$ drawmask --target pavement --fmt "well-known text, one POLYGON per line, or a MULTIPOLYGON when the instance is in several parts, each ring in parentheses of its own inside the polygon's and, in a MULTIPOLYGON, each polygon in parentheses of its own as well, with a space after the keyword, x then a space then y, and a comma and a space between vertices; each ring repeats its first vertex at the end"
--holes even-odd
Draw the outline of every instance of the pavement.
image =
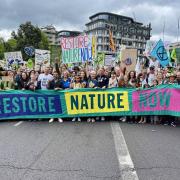
POLYGON ((9 121, 0 122, 0 180, 126 180, 180 180, 180 128, 178 127, 145 124, 141 125, 115 122, 112 121, 91 123, 83 122, 66 122, 62 123, 54 122, 50 124, 46 121, 17 121, 9 122, 9 121))

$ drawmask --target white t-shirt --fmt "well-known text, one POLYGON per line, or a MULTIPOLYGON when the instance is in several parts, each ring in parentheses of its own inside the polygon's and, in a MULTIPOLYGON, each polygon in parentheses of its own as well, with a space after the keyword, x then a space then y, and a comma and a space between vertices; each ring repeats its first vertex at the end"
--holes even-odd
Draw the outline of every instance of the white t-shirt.
POLYGON ((52 81, 54 79, 52 75, 50 74, 46 75, 44 74, 40 74, 38 78, 38 81, 41 81, 41 88, 42 90, 46 90, 47 89, 48 81, 52 81))
POLYGON ((155 72, 159 67, 159 61, 158 60, 154 61, 150 59, 149 67, 150 67, 154 66, 155 68, 155 72))
POLYGON ((148 83, 150 87, 151 86, 153 85, 153 82, 155 78, 155 74, 151 74, 150 72, 148 79, 148 83))

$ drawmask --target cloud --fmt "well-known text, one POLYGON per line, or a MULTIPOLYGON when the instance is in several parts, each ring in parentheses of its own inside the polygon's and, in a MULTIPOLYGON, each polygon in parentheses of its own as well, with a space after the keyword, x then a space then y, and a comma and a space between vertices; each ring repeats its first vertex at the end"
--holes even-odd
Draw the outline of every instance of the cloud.
POLYGON ((3 29, 4 30, 0 30, 0 37, 3 37, 4 40, 8 40, 10 38, 12 30, 11 32, 11 30, 3 29))
POLYGON ((180 4, 180 0, 147 0, 142 2, 142 0, 135 0, 137 1, 129 0, 124 1, 120 0, 84 0, 51 0, 53 1, 45 0, 33 0, 29 1, 21 0, 0 0, 4 2, 2 2, 0 8, 0 18, 1 16, 0 27, 1 27, 0 32, 8 31, 12 30, 17 29, 20 24, 30 20, 34 24, 39 26, 43 26, 51 24, 56 26, 58 30, 64 29, 77 30, 81 30, 81 31, 85 29, 85 25, 89 20, 89 16, 90 16, 98 12, 112 12, 120 14, 129 16, 134 18, 134 14, 136 19, 136 20, 145 24, 151 22, 153 30, 152 33, 154 37, 162 37, 162 32, 164 21, 166 25, 165 28, 165 36, 173 40, 177 38, 177 21, 180 16, 180 10, 179 8, 180 4))

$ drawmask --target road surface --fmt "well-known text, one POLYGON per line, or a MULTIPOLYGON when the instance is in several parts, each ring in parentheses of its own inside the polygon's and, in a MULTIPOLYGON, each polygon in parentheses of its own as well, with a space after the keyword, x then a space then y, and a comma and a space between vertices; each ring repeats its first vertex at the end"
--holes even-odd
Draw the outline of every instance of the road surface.
POLYGON ((66 122, 62 123, 54 122, 50 124, 46 121, 39 121, 35 122, 25 121, 16 121, 8 122, 0 122, 0 180, 127 180, 180 180, 180 128, 160 125, 151 125, 147 124, 143 125, 121 123, 113 121, 92 123, 82 122, 66 122))

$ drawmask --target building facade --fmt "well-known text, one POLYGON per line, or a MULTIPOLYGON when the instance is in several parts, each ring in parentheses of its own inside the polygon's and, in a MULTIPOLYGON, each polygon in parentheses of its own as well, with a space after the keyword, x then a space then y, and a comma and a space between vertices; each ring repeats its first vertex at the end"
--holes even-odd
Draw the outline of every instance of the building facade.
POLYGON ((61 41, 61 38, 64 37, 74 37, 79 35, 83 32, 77 31, 71 31, 67 30, 63 30, 58 32, 57 33, 56 40, 56 44, 59 45, 60 45, 61 41))
POLYGON ((46 35, 49 41, 49 44, 52 45, 60 45, 60 41, 62 37, 72 37, 80 35, 83 32, 78 31, 74 31, 66 30, 57 31, 55 27, 51 25, 43 27, 41 29, 46 35))
POLYGON ((56 43, 57 32, 54 26, 50 25, 48 26, 42 27, 41 30, 42 31, 45 33, 49 41, 50 46, 51 45, 55 45, 56 43))
POLYGON ((171 43, 169 46, 170 51, 171 50, 175 48, 176 50, 176 48, 180 48, 180 42, 174 42, 176 43, 171 43))
POLYGON ((113 53, 109 46, 109 29, 111 30, 115 44, 116 51, 118 51, 120 47, 120 45, 125 45, 127 49, 128 48, 135 48, 138 50, 138 54, 139 56, 143 54, 143 51, 145 51, 146 45, 147 40, 149 40, 151 36, 151 24, 145 25, 141 23, 137 22, 132 18, 115 14, 106 12, 101 12, 96 14, 89 17, 90 21, 86 25, 86 33, 89 35, 95 35, 97 39, 97 51, 99 52, 103 52, 107 54, 113 54, 113 53))

